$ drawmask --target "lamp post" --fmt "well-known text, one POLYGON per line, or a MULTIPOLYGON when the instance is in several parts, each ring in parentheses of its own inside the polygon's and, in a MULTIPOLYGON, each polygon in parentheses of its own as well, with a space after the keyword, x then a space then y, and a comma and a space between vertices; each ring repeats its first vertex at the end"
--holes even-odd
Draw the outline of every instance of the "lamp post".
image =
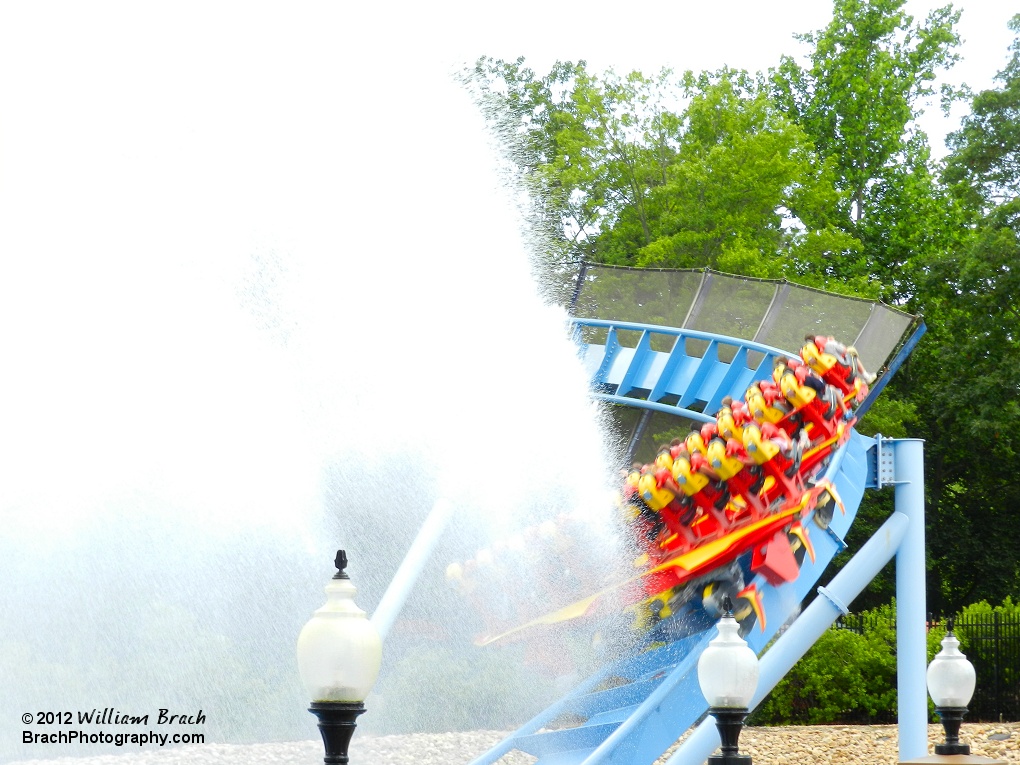
POLYGON ((751 765, 751 756, 739 754, 737 743, 752 698, 757 686, 759 669, 757 655, 739 635, 739 626, 733 616, 731 599, 727 596, 723 602, 725 614, 718 623, 718 634, 703 652, 698 662, 698 679, 703 693, 710 706, 709 713, 715 718, 721 741, 721 754, 714 754, 708 758, 709 765, 751 765))
POLYGON ((942 649, 929 664, 926 675, 928 691, 935 704, 945 731, 946 743, 935 745, 935 754, 911 760, 901 761, 899 765, 1006 765, 1005 760, 997 760, 970 754, 970 747, 959 742, 960 726, 975 689, 976 679, 974 667, 959 650, 959 642, 953 633, 953 619, 947 619, 947 633, 942 641, 942 649))
POLYGON ((349 761, 347 750, 356 726, 356 718, 365 711, 364 701, 377 679, 381 663, 381 640, 377 630, 353 601, 356 590, 345 570, 347 559, 345 550, 338 550, 335 562, 337 572, 325 588, 327 601, 303 627, 297 641, 297 657, 300 676, 312 702, 308 710, 316 715, 325 750, 324 764, 329 765, 346 765, 349 761))
POLYGON ((935 746, 935 755, 970 755, 970 747, 959 742, 960 727, 975 689, 976 676, 974 667, 959 650, 959 642, 953 633, 953 619, 947 621, 947 632, 941 643, 942 648, 929 665, 926 676, 928 691, 936 706, 936 711, 940 718, 945 732, 946 742, 935 746))

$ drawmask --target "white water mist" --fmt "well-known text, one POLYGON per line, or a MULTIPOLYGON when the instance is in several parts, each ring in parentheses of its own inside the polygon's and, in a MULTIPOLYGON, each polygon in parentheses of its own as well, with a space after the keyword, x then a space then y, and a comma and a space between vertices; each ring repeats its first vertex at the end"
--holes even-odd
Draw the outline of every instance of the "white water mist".
MULTIPOLYGON (((0 44, 2 69, 25 74, 1 80, 6 117, 0 125, 0 315, 4 369, 1 445, 0 666, 10 688, 1 703, 0 741, 19 741, 18 718, 28 709, 115 707, 128 715, 169 706, 189 715, 204 709, 208 740, 262 740, 316 735, 300 694, 292 652, 297 631, 318 604, 336 547, 347 547, 362 607, 372 610, 429 508, 442 495, 456 502, 458 516, 408 608, 408 622, 435 632, 396 638, 389 669, 459 619, 440 576, 446 559, 468 557, 484 540, 568 510, 585 509, 596 524, 607 518, 605 439, 566 331, 563 312, 538 298, 513 207, 498 182, 480 119, 428 45, 389 38, 384 21, 322 4, 284 10, 179 4, 159 12, 115 3, 14 13, 0 44)), ((36 748, 5 745, 4 758, 48 756, 36 748)))

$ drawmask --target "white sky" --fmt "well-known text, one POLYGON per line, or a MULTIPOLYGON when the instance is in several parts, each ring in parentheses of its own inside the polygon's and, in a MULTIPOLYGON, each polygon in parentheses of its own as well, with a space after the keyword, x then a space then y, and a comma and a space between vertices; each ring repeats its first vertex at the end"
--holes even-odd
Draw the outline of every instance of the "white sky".
MULTIPOLYGON (((506 57, 517 55, 546 60, 584 58, 597 69, 613 66, 619 70, 637 68, 650 71, 667 65, 675 69, 714 69, 724 65, 755 70, 774 64, 781 53, 797 54, 797 44, 791 35, 821 29, 831 17, 831 4, 822 0, 786 0, 782 2, 756 2, 752 0, 732 0, 726 3, 662 2, 640 2, 629 5, 626 12, 596 4, 586 6, 584 14, 549 3, 527 2, 516 4, 522 10, 491 25, 479 24, 477 35, 495 55, 506 57), (535 17, 547 18, 549 23, 534 25, 535 17)), ((1008 4, 985 0, 964 0, 954 5, 963 9, 960 25, 966 61, 958 68, 969 78, 989 78, 1006 61, 1006 48, 1012 38, 1005 26, 1014 11, 1008 4)), ((908 0, 906 10, 918 20, 945 3, 928 0, 908 0)), ((468 51, 475 47, 470 35, 459 35, 457 45, 468 51)))
MULTIPOLYGON (((509 58, 523 54, 540 71, 556 59, 586 58, 593 69, 764 68, 799 48, 790 35, 823 27, 830 6, 814 0, 783 2, 572 4, 533 0, 504 5, 472 2, 379 4, 232 2, 141 3, 97 1, 0 4, 0 359, 0 478, 5 483, 0 507, 30 512, 40 492, 57 504, 116 489, 122 474, 140 473, 183 492, 183 502, 208 493, 217 503, 247 485, 271 513, 287 496, 254 480, 273 467, 286 483, 315 483, 308 409, 341 377, 362 406, 338 414, 346 425, 374 407, 396 378, 386 370, 400 352, 428 364, 427 342, 392 348, 400 332, 467 321, 480 348, 488 334, 473 318, 495 309, 513 313, 528 289, 524 267, 508 275, 502 250, 514 248, 510 210, 493 192, 478 119, 443 77, 452 63, 486 54, 509 58), (301 314, 308 353, 329 356, 359 321, 390 322, 356 346, 360 369, 301 369, 266 337, 253 332, 236 293, 255 256, 269 261, 296 253, 305 272, 281 272, 279 289, 300 305, 276 318, 285 324, 301 314), (478 302, 479 285, 495 287, 506 303, 478 302)), ((961 26, 965 44, 957 78, 985 88, 1007 59, 1006 3, 968 1, 961 26)), ((373 420, 368 416, 353 440, 370 438, 373 420)), ((908 7, 920 16, 932 3, 913 0, 908 7)))
MULTIPOLYGON (((525 1, 516 5, 519 11, 500 18, 498 23, 480 24, 469 33, 458 35, 452 47, 463 51, 466 58, 474 54, 476 39, 485 42, 484 54, 511 59, 523 54, 537 71, 544 72, 553 61, 585 59, 594 72, 613 67, 619 73, 636 69, 649 73, 667 66, 677 71, 718 69, 724 65, 758 72, 776 64, 781 54, 800 56, 807 47, 793 39, 794 34, 822 29, 831 17, 831 3, 820 0, 792 0, 765 2, 758 0, 731 0, 725 3, 675 2, 639 2, 627 5, 624 13, 619 4, 587 4, 580 13, 574 5, 525 1), (538 26, 532 22, 537 16, 548 21, 538 26)), ((954 84, 965 82, 978 90, 992 86, 992 77, 1006 65, 1012 35, 1005 25, 1018 8, 993 0, 963 0, 953 5, 963 10, 958 29, 964 41, 960 49, 962 57, 947 79, 954 84)), ((938 155, 945 133, 955 128, 966 107, 957 107, 951 120, 944 119, 935 103, 923 123, 938 155)), ((907 0, 906 11, 918 20, 947 3, 930 0, 907 0)))

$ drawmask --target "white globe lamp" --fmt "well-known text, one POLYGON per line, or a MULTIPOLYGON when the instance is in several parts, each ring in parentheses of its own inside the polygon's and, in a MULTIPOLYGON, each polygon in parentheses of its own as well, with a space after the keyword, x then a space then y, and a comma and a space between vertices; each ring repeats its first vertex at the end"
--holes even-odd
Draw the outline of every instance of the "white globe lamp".
POLYGON ((973 666, 959 649, 960 643, 953 633, 953 619, 947 621, 947 632, 941 643, 942 648, 928 667, 926 675, 928 691, 936 706, 936 711, 940 718, 946 735, 946 742, 935 746, 935 755, 970 755, 970 747, 959 742, 959 731, 976 686, 976 674, 973 666))
POLYGON ((346 765, 349 761, 347 751, 356 726, 356 718, 365 711, 364 702, 376 681, 381 666, 382 642, 377 630, 353 600, 356 590, 345 570, 348 560, 344 550, 338 550, 335 562, 338 570, 325 588, 327 601, 302 628, 297 641, 297 658, 300 677, 312 702, 308 710, 316 715, 326 751, 324 762, 328 765, 346 765))
POLYGON ((731 602, 728 596, 722 601, 726 614, 718 621, 718 634, 703 651, 698 663, 698 679, 703 693, 710 706, 709 713, 715 718, 721 741, 721 754, 709 756, 709 765, 751 765, 751 756, 739 754, 737 744, 751 700, 757 687, 759 670, 757 656, 739 634, 739 626, 733 616, 731 602))

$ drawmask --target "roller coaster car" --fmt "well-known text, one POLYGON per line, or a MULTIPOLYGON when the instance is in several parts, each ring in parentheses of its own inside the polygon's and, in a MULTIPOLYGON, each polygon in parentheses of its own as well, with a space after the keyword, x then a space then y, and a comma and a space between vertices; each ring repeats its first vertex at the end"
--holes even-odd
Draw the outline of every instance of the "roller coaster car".
POLYGON ((797 374, 797 370, 787 366, 782 373, 778 375, 777 384, 784 397, 795 409, 801 409, 815 401, 817 393, 814 389, 805 384, 805 376, 797 374))
POLYGON ((756 584, 745 585, 743 571, 739 565, 732 564, 691 580, 639 603, 627 607, 626 612, 632 620, 632 629, 648 633, 650 641, 671 640, 700 631, 723 615, 722 603, 727 596, 733 604, 734 615, 741 624, 741 631, 745 635, 756 622, 764 629, 766 614, 756 584))
POLYGON ((661 468, 653 473, 642 474, 638 480, 637 490, 640 497, 649 508, 657 512, 661 511, 675 500, 676 494, 663 485, 663 478, 659 473, 666 468, 661 468))
POLYGON ((776 495, 795 496, 803 492, 803 481, 799 474, 803 456, 803 447, 800 441, 793 441, 786 432, 769 423, 750 423, 743 429, 743 439, 745 451, 756 464, 760 466, 763 472, 773 480, 773 485, 764 487, 770 499, 776 495))
POLYGON ((742 429, 746 421, 738 422, 738 415, 734 414, 732 407, 724 405, 716 415, 717 432, 719 436, 725 440, 734 439, 741 440, 742 436, 742 429))
POLYGON ((767 512, 767 500, 763 500, 760 494, 764 486, 766 476, 756 463, 749 456, 741 442, 734 439, 723 440, 717 437, 709 445, 707 458, 710 466, 725 483, 731 501, 738 506, 734 509, 739 512, 743 509, 755 514, 759 517, 767 512))
MULTIPOLYGON (((705 461, 726 486, 726 508, 719 508, 719 494, 704 476, 694 484, 699 456, 674 461, 676 481, 694 488, 689 498, 705 510, 690 526, 686 533, 670 533, 659 544, 660 550, 649 558, 654 568, 635 583, 640 599, 633 607, 636 626, 657 624, 697 605, 688 585, 692 579, 711 576, 713 572, 742 558, 751 576, 760 574, 773 587, 795 579, 805 555, 815 558, 804 519, 812 516, 819 527, 826 528, 839 501, 828 482, 816 482, 816 476, 834 448, 848 439, 853 419, 828 396, 804 395, 798 406, 776 424, 749 421, 742 427, 743 443, 715 438, 707 445, 705 461), (796 425, 809 433, 806 443, 793 440, 782 426, 790 424, 795 417, 804 419, 796 425)), ((766 382, 749 391, 760 396, 771 387, 766 382)), ((763 621, 755 609, 749 609, 761 625, 763 621)), ((779 379, 793 378, 794 374, 781 374, 779 379)))
POLYGON ((790 576, 796 577, 796 567, 788 564, 795 558, 792 543, 785 537, 795 526, 802 545, 807 545, 807 534, 801 521, 810 516, 820 502, 827 507, 835 492, 827 482, 821 482, 804 490, 799 496, 787 501, 770 514, 756 517, 754 513, 725 517, 727 522, 721 524, 719 515, 702 515, 691 527, 697 538, 694 547, 677 534, 660 542, 661 554, 653 568, 635 580, 643 600, 652 599, 661 592, 683 584, 690 578, 699 576, 736 560, 746 553, 752 553, 750 568, 753 573, 762 572, 773 585, 791 580, 790 576))
POLYGON ((720 524, 719 514, 703 514, 690 527, 698 537, 693 542, 676 535, 659 542, 659 556, 645 556, 635 563, 646 567, 634 576, 557 610, 500 632, 496 630, 475 640, 477 645, 522 638, 536 628, 571 621, 596 614, 629 613, 636 629, 646 630, 663 626, 675 639, 678 631, 704 629, 713 622, 711 597, 706 601, 705 596, 724 586, 736 587, 737 615, 745 634, 755 623, 764 631, 765 615, 758 591, 753 584, 747 587, 728 573, 737 567, 753 576, 759 574, 769 583, 777 585, 794 579, 805 556, 814 557, 807 528, 802 521, 812 517, 821 528, 826 528, 836 507, 842 507, 834 488, 826 481, 820 481, 767 516, 753 520, 749 513, 720 524))
POLYGON ((719 479, 728 481, 741 473, 747 465, 749 459, 741 444, 734 439, 726 439, 716 437, 710 441, 707 450, 707 462, 719 479))
POLYGON ((568 621, 596 613, 629 613, 636 627, 643 630, 703 630, 718 616, 716 602, 722 592, 741 602, 738 615, 746 632, 754 623, 764 629, 765 615, 755 585, 745 586, 745 580, 759 575, 773 587, 795 580, 805 557, 815 558, 806 521, 827 529, 837 507, 844 510, 833 485, 818 478, 831 453, 849 438, 854 419, 834 385, 824 387, 807 379, 807 367, 796 361, 776 366, 774 380, 763 380, 749 387, 744 401, 722 409, 718 419, 689 434, 682 446, 661 450, 653 465, 627 475, 622 496, 636 505, 631 524, 634 540, 644 554, 635 562, 640 572, 572 604, 496 635, 480 639, 479 645, 504 639, 534 627, 568 621))

